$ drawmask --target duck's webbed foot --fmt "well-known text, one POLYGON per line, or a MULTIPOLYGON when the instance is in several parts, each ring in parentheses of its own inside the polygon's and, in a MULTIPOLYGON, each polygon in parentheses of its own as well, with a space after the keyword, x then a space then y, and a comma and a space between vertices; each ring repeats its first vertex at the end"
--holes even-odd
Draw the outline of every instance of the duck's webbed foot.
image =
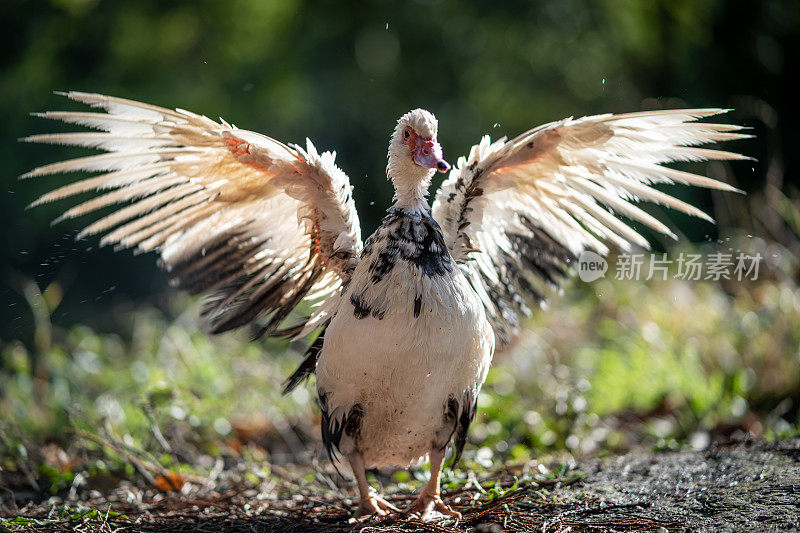
POLYGON ((437 511, 445 515, 461 518, 461 514, 453 510, 442 501, 440 494, 429 491, 426 486, 418 496, 417 498, 408 508, 404 509, 404 513, 414 514, 424 521, 430 517, 432 511, 437 511))
POLYGON ((356 513, 356 517, 360 517, 372 515, 383 516, 390 514, 390 512, 399 512, 398 508, 393 505, 377 494, 371 494, 366 498, 360 500, 356 513))

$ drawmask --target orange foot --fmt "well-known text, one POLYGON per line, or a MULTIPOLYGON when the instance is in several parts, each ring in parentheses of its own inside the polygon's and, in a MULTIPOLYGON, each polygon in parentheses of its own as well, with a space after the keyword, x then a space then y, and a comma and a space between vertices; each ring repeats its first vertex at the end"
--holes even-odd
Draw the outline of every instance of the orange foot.
POLYGON ((356 517, 364 517, 373 515, 382 516, 389 515, 390 511, 397 512, 400 510, 380 496, 372 493, 368 498, 360 500, 356 514, 356 517))
POLYGON ((435 510, 445 515, 455 517, 461 519, 461 513, 454 511, 442 501, 440 494, 436 493, 431 493, 423 489, 416 500, 410 506, 404 510, 404 513, 412 514, 417 516, 424 521, 430 519, 431 512, 435 510))

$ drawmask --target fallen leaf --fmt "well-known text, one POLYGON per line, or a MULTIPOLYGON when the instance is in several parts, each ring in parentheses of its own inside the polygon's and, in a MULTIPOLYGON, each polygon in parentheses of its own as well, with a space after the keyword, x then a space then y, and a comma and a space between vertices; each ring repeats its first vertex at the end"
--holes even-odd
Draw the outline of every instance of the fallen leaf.
POLYGON ((163 492, 176 491, 180 491, 185 483, 185 477, 175 472, 169 472, 168 474, 156 476, 154 485, 158 490, 163 492))

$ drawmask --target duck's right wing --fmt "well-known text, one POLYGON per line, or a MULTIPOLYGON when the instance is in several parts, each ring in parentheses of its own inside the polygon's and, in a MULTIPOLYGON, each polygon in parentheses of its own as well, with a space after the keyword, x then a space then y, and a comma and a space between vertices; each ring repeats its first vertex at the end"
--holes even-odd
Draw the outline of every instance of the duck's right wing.
MULTIPOLYGON (((73 171, 98 171, 102 173, 61 187, 37 199, 36 205, 91 191, 105 191, 66 211, 58 220, 80 216, 113 205, 125 204, 85 228, 78 237, 104 233, 100 242, 141 252, 156 251, 173 284, 192 293, 211 293, 204 312, 217 333, 262 319, 262 333, 273 333, 301 300, 320 300, 337 293, 356 265, 362 248, 360 228, 347 175, 334 165, 335 153, 318 153, 309 140, 306 150, 183 110, 172 110, 103 95, 71 92, 65 96, 106 112, 45 112, 38 116, 94 128, 102 132, 63 133, 30 136, 24 141, 96 147, 110 152, 47 165, 25 174, 23 178, 73 171)), ((298 333, 326 320, 317 312, 311 322, 305 321, 283 333, 298 333)))

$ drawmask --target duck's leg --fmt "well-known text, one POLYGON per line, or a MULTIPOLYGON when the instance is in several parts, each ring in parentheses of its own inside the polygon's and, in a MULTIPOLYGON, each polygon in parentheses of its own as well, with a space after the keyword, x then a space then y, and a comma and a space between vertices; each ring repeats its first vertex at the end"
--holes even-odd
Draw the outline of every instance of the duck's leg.
POLYGON ((445 456, 444 450, 434 446, 430 453, 430 480, 420 493, 417 498, 404 512, 418 514, 422 520, 426 519, 433 509, 443 514, 456 517, 461 519, 461 514, 453 510, 442 501, 440 491, 440 479, 441 471, 445 456))
POLYGON ((379 495, 373 492, 367 480, 363 458, 359 452, 354 451, 347 455, 353 473, 356 479, 360 499, 356 515, 358 517, 375 514, 382 516, 389 514, 389 511, 399 512, 395 506, 388 502, 379 495))

